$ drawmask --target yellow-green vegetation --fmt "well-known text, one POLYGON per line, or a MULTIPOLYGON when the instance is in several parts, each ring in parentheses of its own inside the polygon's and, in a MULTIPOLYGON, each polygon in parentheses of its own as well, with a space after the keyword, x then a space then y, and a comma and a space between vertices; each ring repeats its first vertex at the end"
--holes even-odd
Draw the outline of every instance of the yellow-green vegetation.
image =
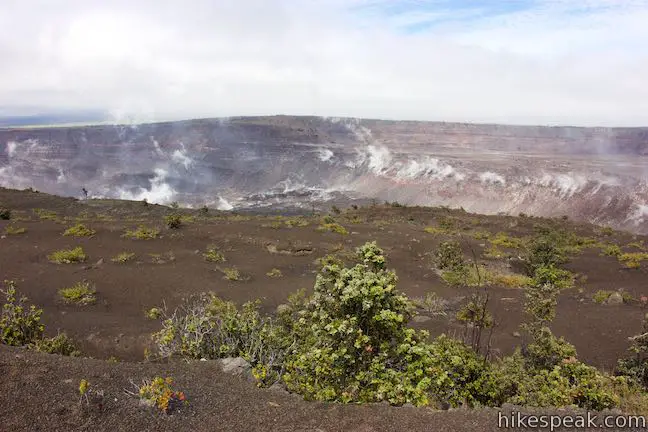
POLYGON ((121 252, 111 259, 112 262, 121 263, 125 263, 130 261, 134 259, 136 255, 135 253, 129 252, 121 252))
POLYGON ((145 310, 145 315, 148 319, 155 320, 159 319, 162 315, 162 313, 163 313, 161 309, 156 307, 154 307, 150 309, 146 311, 145 310))
POLYGON ((220 252, 216 246, 210 245, 203 254, 204 259, 209 262, 220 263, 225 261, 225 257, 223 253, 220 252))
POLYGON ((435 235, 446 234, 452 234, 446 230, 439 227, 428 226, 430 227, 424 227, 424 231, 429 234, 435 235))
POLYGON ((238 269, 234 267, 228 267, 230 268, 225 268, 219 269, 224 275, 224 279, 226 279, 232 281, 238 281, 242 280, 242 277, 238 269))
POLYGON ((456 221, 454 218, 447 216, 443 216, 437 219, 437 226, 429 226, 423 229, 425 232, 430 234, 437 235, 441 234, 450 235, 454 234, 456 231, 456 221))
POLYGON ((265 228, 279 229, 282 228, 283 224, 279 221, 272 221, 274 222, 262 224, 261 226, 265 228))
POLYGON ((490 233, 486 231, 475 231, 472 236, 477 240, 488 240, 490 237, 490 233))
POLYGON ((602 255, 609 256, 618 257, 622 254, 622 250, 621 249, 618 245, 614 244, 604 244, 602 248, 602 255))
MULTIPOLYGON (((260 386, 269 386, 280 381, 291 391, 311 400, 347 403, 384 402, 399 406, 408 403, 418 406, 447 407, 501 407, 504 403, 535 407, 561 407, 574 406, 593 411, 616 408, 622 404, 619 398, 641 395, 640 389, 624 378, 612 377, 578 360, 575 348, 563 339, 553 335, 549 326, 556 313, 557 298, 561 290, 551 277, 557 268, 551 263, 544 265, 546 255, 535 260, 534 283, 525 290, 525 323, 519 330, 525 332, 526 343, 511 355, 493 359, 488 356, 487 335, 494 324, 494 317, 488 313, 487 303, 474 295, 460 310, 456 318, 465 325, 463 341, 443 335, 433 338, 426 332, 408 326, 415 313, 411 300, 397 289, 397 276, 388 267, 382 251, 374 242, 360 246, 354 263, 348 267, 334 261, 325 264, 317 276, 312 294, 297 293, 272 316, 259 313, 260 301, 248 302, 241 307, 210 294, 193 298, 170 314, 163 313, 160 317, 161 329, 153 335, 154 356, 161 358, 180 356, 192 359, 234 357, 244 357, 252 367, 252 373, 260 386)), ((445 248, 447 253, 443 264, 453 267, 456 263, 453 248, 445 248)), ((631 363, 627 369, 643 374, 644 364, 631 363)), ((645 353, 648 349, 636 347, 635 352, 645 353)))
POLYGON ((486 278, 489 284, 499 286, 510 288, 522 288, 530 286, 533 281, 532 278, 525 275, 512 273, 508 274, 488 271, 486 273, 486 278))
POLYGON ((525 239, 510 236, 503 232, 498 232, 494 237, 489 240, 491 245, 505 248, 514 249, 522 249, 525 245, 525 239))
POLYGON ((156 228, 148 227, 144 225, 140 225, 134 230, 126 230, 122 237, 133 239, 141 240, 145 240, 156 239, 159 235, 160 231, 156 228))
POLYGON ((175 257, 174 252, 170 251, 162 254, 158 253, 150 253, 149 255, 151 258, 151 262, 155 264, 166 264, 166 263, 175 261, 175 257))
POLYGON ((621 262, 625 268, 632 269, 637 269, 641 267, 642 261, 648 260, 648 253, 644 252, 638 252, 634 253, 624 253, 617 257, 620 263, 621 262))
POLYGON ((27 298, 18 294, 15 282, 4 280, 5 290, 0 290, 0 293, 4 295, 4 303, 0 311, 0 343, 12 346, 24 346, 33 343, 43 337, 44 327, 40 322, 43 311, 35 306, 27 304, 27 298))
POLYGON ((36 215, 42 220, 47 220, 58 221, 58 215, 56 212, 38 208, 33 210, 36 215))
POLYGON ((602 227, 600 230, 601 234, 605 236, 611 236, 614 234, 614 230, 612 227, 606 226, 607 227, 602 227))
POLYGON ((166 378, 156 377, 150 381, 145 380, 141 386, 137 387, 137 392, 128 392, 128 394, 139 398, 144 404, 157 408, 165 414, 169 414, 176 409, 188 403, 183 392, 173 390, 171 386, 173 382, 172 378, 168 377, 166 378))
POLYGON ((505 252, 500 249, 495 245, 490 245, 489 247, 485 248, 482 256, 487 259, 491 259, 495 260, 500 259, 507 258, 511 256, 509 253, 505 252))
POLYGON ((180 215, 175 213, 164 216, 164 220, 166 225, 169 229, 178 229, 180 228, 182 224, 182 220, 180 215))
POLYGON ((274 278, 279 278, 283 276, 282 271, 276 268, 274 268, 265 274, 269 277, 274 278))
POLYGON ((87 305, 96 303, 96 290, 86 281, 76 283, 73 287, 60 289, 59 294, 66 304, 87 305))
POLYGON ((76 357, 80 355, 81 353, 74 343, 72 339, 68 337, 65 333, 59 333, 56 337, 39 339, 32 344, 33 349, 40 352, 76 357))
POLYGON ((452 286, 484 287, 485 286, 499 286, 509 288, 523 288, 529 286, 534 280, 526 275, 511 273, 504 273, 491 270, 484 266, 468 265, 461 269, 456 269, 446 270, 441 273, 441 278, 447 283, 452 286))
POLYGON ((634 248, 642 250, 646 250, 646 247, 643 240, 639 240, 641 241, 635 241, 631 242, 626 245, 629 248, 634 248))
POLYGON ((181 223, 183 223, 187 224, 195 222, 196 218, 196 216, 192 215, 184 214, 186 215, 181 215, 180 218, 181 223))
POLYGON ((325 232, 327 231, 336 233, 342 235, 347 235, 348 233, 347 229, 341 225, 337 223, 333 222, 335 223, 322 223, 317 229, 317 231, 321 232, 325 232))
POLYGON ((428 315, 437 316, 446 316, 448 307, 448 301, 440 297, 434 292, 430 292, 425 295, 426 296, 422 298, 412 299, 413 303, 416 307, 425 311, 428 315))
POLYGON ((97 232, 94 230, 89 228, 83 224, 79 223, 67 229, 63 234, 64 236, 87 237, 93 236, 97 232))
POLYGON ((23 234, 27 232, 27 229, 23 227, 18 227, 13 225, 9 225, 5 227, 4 233, 7 235, 19 235, 23 234))
POLYGON ((299 227, 305 227, 309 225, 309 221, 302 217, 293 217, 285 220, 284 223, 288 228, 299 227))
POLYGON ((59 264, 67 264, 84 262, 87 260, 87 256, 81 246, 71 249, 67 249, 56 251, 48 255, 48 261, 59 264))

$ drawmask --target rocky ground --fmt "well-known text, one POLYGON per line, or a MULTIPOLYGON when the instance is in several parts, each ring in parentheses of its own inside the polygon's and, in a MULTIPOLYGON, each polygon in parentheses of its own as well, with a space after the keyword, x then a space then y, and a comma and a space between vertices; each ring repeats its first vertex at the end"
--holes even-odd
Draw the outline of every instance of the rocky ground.
MULTIPOLYGON (((0 206, 12 209, 12 221, 0 221, 0 279, 15 280, 21 293, 44 310, 43 319, 49 336, 63 331, 77 341, 85 358, 67 358, 0 346, 0 430, 247 430, 311 431, 361 430, 497 430, 497 410, 435 412, 429 409, 376 406, 347 406, 306 402, 297 397, 258 388, 244 378, 223 373, 216 361, 163 364, 143 362, 150 334, 159 329, 159 323, 146 319, 144 310, 165 304, 171 310, 192 293, 211 292, 238 303, 259 298, 265 312, 273 312, 294 290, 313 287, 317 258, 332 252, 344 256, 366 241, 375 240, 386 250, 389 265, 399 275, 399 288, 411 297, 422 297, 433 291, 448 302, 446 316, 432 316, 422 310, 413 325, 436 334, 444 332, 460 335, 462 328, 452 316, 469 294, 471 289, 448 286, 433 269, 431 254, 443 239, 462 238, 467 256, 473 252, 484 265, 507 273, 516 272, 516 259, 482 259, 489 241, 475 238, 477 232, 504 233, 514 238, 532 234, 534 225, 549 221, 526 217, 483 216, 445 209, 380 206, 343 209, 335 218, 350 234, 317 231, 322 215, 305 215, 300 221, 308 225, 289 227, 288 218, 209 211, 179 210, 186 216, 178 230, 166 229, 163 219, 172 209, 143 203, 101 200, 80 201, 38 193, 0 189, 0 206), (123 390, 135 382, 158 375, 172 377, 191 403, 169 417, 129 399, 123 390), (64 304, 57 290, 85 280, 97 288, 97 303, 85 306, 64 304), (81 246, 89 258, 84 264, 52 264, 46 256, 54 251, 81 246), (105 391, 102 407, 79 402, 79 380, 87 379, 93 388, 105 391), (160 237, 152 240, 133 240, 122 237, 124 230, 141 224, 160 227, 160 237), (80 221, 97 232, 91 237, 76 238, 62 235, 65 229, 80 221), (451 218, 457 229, 453 234, 430 234, 424 229, 451 218), (212 244, 224 254, 227 261, 217 264, 204 261, 202 254, 212 244), (223 268, 238 268, 242 280, 232 281, 223 278, 223 268), (113 263, 112 258, 123 251, 136 254, 127 263, 113 263), (24 234, 4 234, 8 226, 27 228, 24 234), (267 276, 272 269, 280 269, 281 277, 267 276)), ((565 266, 579 276, 575 288, 562 292, 553 331, 575 345, 582 360, 609 371, 628 348, 627 337, 639 333, 644 310, 640 297, 648 295, 646 261, 637 269, 625 269, 615 257, 603 256, 599 248, 586 248, 565 266), (620 304, 599 304, 592 300, 598 290, 621 290, 632 297, 620 304)), ((521 342, 517 331, 522 318, 523 290, 493 286, 491 308, 497 322, 492 341, 495 355, 508 353, 521 342)), ((554 222, 580 235, 620 245, 624 251, 636 250, 648 238, 560 220, 554 222)), ((505 249, 513 257, 521 251, 505 249)))

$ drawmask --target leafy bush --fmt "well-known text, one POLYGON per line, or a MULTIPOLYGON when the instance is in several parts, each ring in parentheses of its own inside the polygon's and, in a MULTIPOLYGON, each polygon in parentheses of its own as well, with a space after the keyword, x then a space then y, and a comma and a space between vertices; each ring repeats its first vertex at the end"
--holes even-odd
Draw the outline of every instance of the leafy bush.
POLYGON ((42 313, 42 309, 38 309, 34 305, 26 306, 27 298, 23 296, 19 298, 14 281, 4 281, 5 287, 4 291, 0 291, 4 295, 5 300, 0 317, 0 342, 7 345, 16 346, 23 346, 34 342, 43 336, 44 327, 40 322, 42 313))
POLYGON ((122 252, 117 255, 111 259, 112 262, 121 263, 125 263, 134 259, 136 255, 135 253, 129 252, 122 252))
POLYGON ((67 264, 84 262, 87 260, 87 256, 83 251, 82 247, 77 247, 73 249, 56 251, 48 255, 48 261, 59 264, 67 264))
POLYGON ((599 290, 594 294, 593 299, 594 302, 601 304, 605 303, 608 299, 613 293, 615 291, 603 290, 599 290))
POLYGON ((64 236, 87 237, 93 236, 97 232, 89 228, 84 225, 79 223, 79 224, 73 226, 67 229, 63 234, 64 236))
POLYGON ((506 248, 515 249, 519 249, 523 247, 525 243, 523 239, 518 238, 514 237, 511 237, 505 233, 499 231, 496 236, 490 239, 490 243, 495 246, 498 246, 506 248))
POLYGON ((8 235, 18 235, 23 234, 27 232, 27 229, 23 227, 18 228, 18 227, 12 225, 8 225, 7 227, 6 225, 4 232, 8 235))
POLYGON ((65 302, 69 304, 86 305, 94 304, 96 301, 96 292, 94 288, 93 289, 88 281, 77 282, 73 287, 60 289, 59 294, 65 302))
POLYGON ((204 259, 209 262, 219 263, 225 261, 225 256, 220 252, 218 250, 216 246, 209 246, 203 254, 204 259))
POLYGON ((604 246, 602 250, 602 254, 606 256, 611 256, 618 257, 622 254, 622 250, 621 249, 618 245, 614 244, 608 244, 604 246))
POLYGON ((347 235, 348 231, 341 225, 337 223, 323 223, 316 229, 321 232, 328 231, 343 235, 347 235))
POLYGON ((81 353, 77 348, 72 340, 65 333, 61 333, 54 337, 36 340, 33 344, 33 348, 37 351, 52 354, 56 354, 76 357, 81 355, 81 353))
POLYGON ((642 325, 642 333, 630 338, 631 344, 629 350, 632 355, 627 358, 620 359, 617 364, 616 373, 618 375, 626 376, 632 383, 641 387, 644 391, 648 391, 648 313, 644 317, 642 325))
POLYGON ((0 208, 0 220, 10 220, 11 218, 11 210, 7 208, 0 208))
POLYGON ((180 228, 182 224, 182 220, 181 215, 174 213, 175 214, 166 215, 164 219, 165 221, 166 226, 170 229, 178 229, 180 228))
POLYGON ((234 267, 230 267, 232 268, 225 268, 219 269, 224 275, 224 279, 226 279, 232 281, 238 281, 242 280, 242 277, 239 271, 239 270, 234 267))
POLYGON ((435 255, 435 263, 438 269, 443 270, 462 270, 466 265, 460 244, 456 241, 446 241, 441 243, 435 255))
POLYGON ((574 287, 574 275, 570 272, 552 265, 548 265, 546 266, 541 266, 536 268, 533 277, 533 283, 536 285, 540 285, 549 284, 554 286, 559 289, 566 289, 574 287))
POLYGON ((623 263, 625 268, 633 269, 637 269, 641 267, 641 262, 648 259, 648 253, 644 252, 636 252, 634 253, 624 253, 619 256, 618 260, 623 263))
POLYGON ((133 230, 126 230, 122 237, 141 240, 147 240, 154 239, 158 237, 160 232, 158 229, 144 226, 145 225, 140 225, 137 229, 133 230))

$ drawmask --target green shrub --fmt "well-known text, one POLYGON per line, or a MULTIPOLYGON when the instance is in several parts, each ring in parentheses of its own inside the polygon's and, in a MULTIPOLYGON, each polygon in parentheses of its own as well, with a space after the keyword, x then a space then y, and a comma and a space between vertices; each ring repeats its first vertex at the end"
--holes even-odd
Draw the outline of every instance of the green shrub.
POLYGON ((624 253, 619 256, 618 259, 623 264, 625 268, 633 269, 637 269, 641 267, 641 262, 648 259, 648 253, 644 252, 637 252, 635 253, 624 253))
POLYGON ((175 214, 166 215, 164 219, 165 221, 166 226, 170 229, 178 229, 181 227, 182 223, 182 219, 181 215, 177 214, 173 213, 175 214))
POLYGON ((133 230, 126 230, 122 237, 133 239, 141 240, 145 240, 156 239, 159 235, 160 231, 158 229, 144 226, 145 225, 140 225, 137 229, 133 230))
POLYGON ((242 280, 242 277, 239 271, 239 270, 234 267, 230 267, 232 268, 223 268, 219 270, 224 274, 224 279, 226 279, 232 281, 238 281, 242 280))
POLYGON ((59 294, 65 302, 69 304, 86 305, 94 304, 96 301, 96 292, 94 288, 92 288, 89 282, 77 282, 74 286, 67 288, 60 289, 59 294))
POLYGON ((21 227, 19 228, 13 225, 9 225, 7 226, 6 226, 4 231, 6 235, 19 235, 23 234, 27 232, 27 228, 21 227))
POLYGON ((1 208, 0 206, 0 220, 10 220, 11 218, 11 210, 7 208, 1 208))
POLYGON ((42 220, 47 220, 58 221, 58 215, 56 212, 38 208, 33 210, 36 215, 42 220))
POLYGON ((165 414, 169 414, 183 405, 186 405, 188 402, 184 393, 180 391, 176 391, 172 389, 173 380, 169 377, 165 378, 160 377, 156 377, 150 381, 144 380, 141 386, 136 386, 137 392, 132 392, 128 391, 127 393, 138 398, 146 405, 157 408, 165 414))
POLYGON ((135 253, 129 252, 122 252, 117 255, 111 259, 112 262, 121 263, 125 263, 130 261, 134 259, 136 255, 135 253))
POLYGON ((48 261, 59 264, 67 264, 84 262, 87 260, 87 256, 83 251, 82 247, 77 247, 73 249, 56 251, 48 255, 48 261))
POLYGON ((643 320, 641 333, 630 338, 631 345, 629 349, 631 354, 629 357, 620 359, 617 365, 616 374, 627 377, 632 384, 640 386, 644 391, 648 391, 648 314, 646 314, 643 320))
POLYGON ((43 336, 44 327, 40 322, 43 310, 37 308, 33 305, 28 306, 26 297, 22 296, 18 296, 16 287, 14 281, 4 281, 5 286, 5 290, 0 291, 4 295, 5 299, 0 316, 0 343, 13 346, 23 346, 34 342, 43 336))
POLYGON ((73 226, 67 229, 63 234, 64 236, 87 237, 93 236, 97 232, 89 228, 84 225, 79 223, 79 224, 73 226))
POLYGON ((494 238, 490 239, 490 243, 495 246, 498 246, 506 248, 515 249, 519 249, 523 247, 525 243, 523 239, 518 238, 514 237, 511 237, 505 233, 499 231, 494 238))
POLYGON ((218 250, 216 246, 209 246, 203 254, 204 259, 209 262, 220 263, 225 261, 225 256, 220 252, 218 250))
POLYGON ((601 234, 605 236, 612 236, 614 233, 614 229, 611 227, 607 226, 601 228, 601 234))
POLYGON ((466 265, 460 244, 456 241, 445 241, 440 244, 435 256, 435 263, 438 269, 443 270, 462 270, 466 265))
POLYGON ((605 303, 608 299, 613 293, 615 291, 603 290, 599 290, 594 294, 593 299, 594 302, 601 304, 605 303))
POLYGON ((534 284, 539 285, 550 284, 560 289, 566 289, 574 287, 574 275, 570 272, 552 265, 542 266, 536 268, 533 277, 534 284))
POLYGON ((273 278, 279 278, 283 276, 282 271, 276 268, 274 268, 265 274, 268 275, 266 276, 273 278))
POLYGON ((608 256, 618 257, 622 254, 622 250, 621 249, 618 245, 614 244, 608 244, 603 247, 602 252, 603 255, 608 256))
POLYGON ((343 235, 347 235, 348 231, 341 225, 337 223, 323 223, 316 229, 321 232, 328 231, 343 235))
POLYGON ((51 354, 56 354, 75 357, 80 356, 81 352, 77 348, 72 340, 65 333, 61 333, 54 337, 36 340, 33 345, 34 350, 51 354))

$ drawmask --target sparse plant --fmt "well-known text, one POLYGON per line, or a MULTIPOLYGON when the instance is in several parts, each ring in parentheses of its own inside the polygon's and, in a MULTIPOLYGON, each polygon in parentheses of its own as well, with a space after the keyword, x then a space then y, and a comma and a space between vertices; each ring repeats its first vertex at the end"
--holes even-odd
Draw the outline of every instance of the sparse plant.
POLYGON ((147 405, 157 408, 166 414, 170 414, 175 410, 188 403, 183 392, 173 390, 171 386, 173 382, 172 378, 156 377, 149 381, 145 379, 140 386, 134 384, 136 392, 128 391, 125 392, 131 396, 137 397, 147 405))
POLYGON ((615 291, 605 290, 598 290, 594 295, 592 299, 593 299, 594 302, 601 304, 605 303, 608 299, 614 292, 615 291))
POLYGON ((155 253, 148 254, 151 258, 151 262, 155 264, 166 264, 166 263, 175 261, 175 257, 174 252, 170 251, 163 254, 155 253))
POLYGON ((230 267, 228 268, 224 268, 220 269, 221 271, 224 275, 224 279, 226 279, 232 281, 238 281, 242 280, 242 277, 239 271, 239 270, 234 267, 230 267))
POLYGON ((269 277, 274 278, 281 278, 283 275, 281 271, 281 270, 274 268, 265 274, 269 277))
POLYGON ((42 337, 44 331, 44 327, 40 321, 43 310, 33 305, 27 305, 27 297, 18 295, 15 282, 4 280, 5 290, 0 291, 5 297, 0 318, 0 343, 12 346, 23 346, 34 342, 42 337))
POLYGON ((60 289, 59 292, 60 297, 68 304, 85 305, 95 304, 96 300, 96 291, 88 281, 75 283, 72 287, 60 289))
POLYGON ((328 231, 336 233, 342 235, 347 235, 348 231, 341 225, 337 223, 323 223, 316 229, 321 232, 328 231))
POLYGON ((23 234, 27 232, 27 229, 23 227, 17 227, 13 225, 7 225, 4 231, 6 235, 19 235, 23 234))
POLYGON ((0 207, 0 220, 10 220, 11 218, 11 210, 7 208, 4 208, 0 207))
POLYGON ((624 253, 618 256, 618 260, 623 264, 625 268, 632 269, 637 269, 641 267, 641 262, 648 259, 648 252, 636 252, 634 253, 624 253))
POLYGON ((463 270, 466 265, 462 249, 458 241, 445 241, 440 244, 435 256, 435 263, 438 269, 443 270, 463 270))
POLYGON ((225 262, 225 258, 224 254, 220 252, 216 246, 210 245, 203 254, 204 259, 209 262, 218 263, 225 262))
POLYGON ((519 249, 523 247, 525 243, 523 239, 512 237, 502 232, 498 232, 494 237, 489 240, 492 245, 512 249, 519 249))
POLYGON ((124 263, 128 262, 132 260, 136 257, 136 254, 131 252, 122 252, 117 255, 110 260, 113 262, 120 263, 124 263))
POLYGON ((48 260, 53 263, 62 264, 80 263, 86 261, 88 257, 80 246, 72 249, 67 249, 56 251, 48 255, 48 260))
POLYGON ((139 225, 137 229, 133 230, 126 230, 122 237, 133 239, 141 240, 145 240, 156 239, 159 235, 160 232, 157 228, 147 227, 143 225, 139 225))
POLYGON ((618 245, 614 244, 608 244, 603 247, 602 252, 603 255, 608 256, 618 257, 622 255, 622 251, 620 247, 618 245))
POLYGON ((160 308, 154 307, 146 311, 145 310, 145 314, 146 318, 153 320, 157 320, 162 316, 163 312, 160 308))
POLYGON ((38 208, 33 210, 36 215, 42 220, 48 220, 57 221, 58 219, 58 215, 56 212, 38 208))
POLYGON ((87 237, 93 236, 97 232, 94 230, 89 228, 83 224, 79 223, 79 224, 73 226, 67 229, 63 234, 64 236, 87 237))
POLYGON ((331 210, 334 214, 338 215, 342 212, 341 211, 337 206, 333 205, 331 208, 331 210))
POLYGON ((434 316, 446 316, 449 302, 446 300, 440 297, 434 292, 430 292, 425 295, 422 299, 415 300, 414 303, 416 306, 423 310, 428 314, 434 316))

